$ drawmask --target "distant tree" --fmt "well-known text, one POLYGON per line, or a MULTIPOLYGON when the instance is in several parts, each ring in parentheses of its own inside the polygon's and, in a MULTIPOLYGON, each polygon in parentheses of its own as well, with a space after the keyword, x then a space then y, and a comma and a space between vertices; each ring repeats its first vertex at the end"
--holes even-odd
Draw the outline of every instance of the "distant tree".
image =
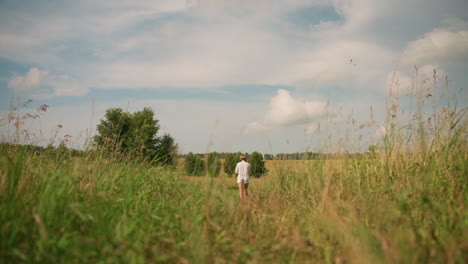
POLYGON ((154 112, 149 108, 145 108, 141 111, 138 111, 132 114, 129 114, 130 125, 129 130, 125 135, 124 139, 128 150, 136 154, 142 154, 147 157, 153 159, 155 155, 158 151, 158 146, 159 138, 157 137, 157 133, 159 130, 159 121, 154 118, 154 112))
POLYGON ((310 152, 306 152, 304 153, 303 154, 303 159, 306 160, 313 160, 318 158, 319 154, 317 153, 310 152))
POLYGON ((239 158, 241 154, 240 152, 236 153, 227 153, 225 154, 225 158, 223 166, 224 167, 224 171, 228 176, 229 177, 233 176, 235 172, 235 168, 238 162, 240 161, 239 158))
POLYGON ((274 155, 272 154, 264 154, 263 157, 264 155, 264 160, 273 160, 274 159, 274 155))
POLYGON ((142 111, 138 111, 133 113, 124 112, 121 108, 111 108, 106 110, 105 116, 97 126, 97 134, 94 138, 94 142, 105 151, 117 153, 122 153, 136 157, 141 157, 145 159, 153 161, 163 165, 174 165, 177 146, 171 136, 167 134, 161 137, 156 136, 160 128, 158 120, 154 118, 154 111, 145 107, 142 111))
POLYGON ((189 175, 196 176, 200 176, 203 174, 204 168, 204 161, 197 155, 190 152, 185 157, 185 166, 184 164, 186 174, 189 175))
POLYGON ((112 152, 117 151, 123 151, 127 149, 126 143, 126 139, 128 132, 130 129, 130 118, 128 113, 124 112, 119 108, 112 108, 106 110, 105 116, 97 126, 97 134, 94 138, 95 143, 100 147, 112 152))
POLYGON ((153 160, 154 161, 160 164, 167 166, 176 166, 177 146, 177 145, 172 137, 168 134, 164 134, 158 141, 157 148, 157 152, 153 160))
POLYGON ((265 166, 265 162, 263 161, 263 157, 261 153, 255 152, 253 152, 248 159, 248 161, 251 165, 251 176, 254 177, 260 177, 268 172, 265 166))
POLYGON ((219 156, 217 152, 212 152, 208 154, 207 161, 207 165, 208 175, 212 177, 214 177, 218 176, 221 168, 221 162, 219 158, 219 156))

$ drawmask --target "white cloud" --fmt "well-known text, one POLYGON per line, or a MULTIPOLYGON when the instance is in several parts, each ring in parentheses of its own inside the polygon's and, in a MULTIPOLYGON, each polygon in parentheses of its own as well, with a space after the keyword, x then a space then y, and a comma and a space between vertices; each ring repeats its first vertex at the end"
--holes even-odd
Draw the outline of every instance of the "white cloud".
POLYGON ((37 68, 32 68, 23 76, 15 76, 8 82, 8 87, 17 91, 25 92, 29 92, 32 94, 32 98, 37 99, 43 99, 58 96, 82 96, 87 94, 88 89, 86 85, 75 79, 67 75, 52 75, 47 72, 49 71, 44 71, 37 68), (39 93, 34 89, 41 86, 47 86, 53 89, 53 92, 47 94, 39 93))
POLYGON ((317 120, 326 116, 332 116, 333 114, 328 108, 326 103, 318 101, 300 101, 293 98, 287 90, 280 89, 275 97, 271 101, 267 111, 261 120, 250 122, 244 130, 244 134, 249 134, 277 127, 285 127, 308 123, 312 121, 317 120))
POLYGON ((269 77, 275 73, 277 68, 281 67, 289 55, 283 47, 286 43, 270 32, 259 31, 256 27, 251 28, 249 22, 223 20, 219 24, 200 27, 192 27, 188 25, 168 25, 159 30, 160 34, 149 38, 142 38, 130 39, 122 44, 125 47, 131 47, 135 49, 143 48, 150 51, 144 59, 130 59, 120 60, 102 68, 93 75, 98 86, 108 88, 131 88, 169 86, 178 87, 208 87, 237 84, 254 83, 270 83, 269 77), (184 36, 180 37, 181 32, 185 32, 184 36))
MULTIPOLYGON (((324 43, 308 51, 304 51, 303 56, 303 60, 301 64, 297 64, 289 68, 285 68, 285 72, 276 74, 282 77, 284 82, 296 85, 304 85, 314 87, 331 84, 337 84, 342 85, 350 89, 365 89, 370 81, 381 78, 382 72, 390 66, 386 63, 381 62, 391 62, 395 55, 392 51, 379 46, 375 44, 362 41, 342 40, 333 40, 328 43, 324 43)), ((273 80, 276 77, 272 76, 273 80)))
POLYGON ((36 62, 52 71, 64 70, 76 76, 86 76, 87 82, 102 88, 156 88, 161 86, 186 87, 210 87, 237 84, 256 83, 278 85, 305 85, 312 86, 336 83, 349 84, 350 71, 346 64, 352 58, 359 62, 359 70, 355 72, 357 80, 367 82, 376 76, 376 66, 393 55, 390 50, 369 42, 356 40, 353 31, 345 25, 364 17, 369 15, 364 7, 370 3, 358 1, 352 5, 341 2, 332 3, 348 20, 343 23, 320 21, 322 26, 311 27, 305 31, 297 28, 284 18, 287 14, 299 8, 317 5, 332 5, 326 1, 255 1, 223 1, 199 1, 195 6, 185 1, 161 1, 156 4, 143 2, 122 1, 112 4, 86 2, 77 7, 78 11, 92 6, 98 11, 82 15, 87 19, 54 14, 23 30, 38 41, 29 44, 19 50, 10 48, 0 51, 22 59, 36 62), (80 67, 62 60, 57 54, 67 52, 67 44, 60 45, 64 50, 39 49, 57 42, 64 43, 71 40, 87 40, 81 48, 99 58, 100 62, 84 62, 90 67, 80 67), (168 20, 161 24, 157 23, 143 31, 137 30, 133 34, 130 29, 138 29, 138 25, 169 13, 174 13, 191 18, 168 20), (22 50, 37 50, 34 54, 23 54, 22 50), (43 60, 44 53, 52 52, 49 59, 43 60), (328 32, 323 31, 326 23, 328 32))
POLYGON ((402 57, 403 63, 407 65, 421 65, 435 63, 453 62, 466 63, 468 62, 468 27, 466 30, 458 31, 451 31, 440 29, 435 30, 426 34, 421 38, 409 43, 403 52, 402 57))
POLYGON ((392 93, 395 93, 396 95, 407 94, 411 89, 412 82, 412 78, 407 74, 403 72, 399 71, 393 71, 395 72, 391 72, 387 75, 386 84, 386 89, 392 89, 392 93))
POLYGON ((47 77, 48 76, 48 72, 46 71, 42 71, 36 68, 31 68, 26 75, 22 76, 16 76, 11 79, 8 84, 8 87, 15 90, 22 91, 30 91, 34 88, 42 84, 47 77))
MULTIPOLYGON (((340 0, 330 1, 254 1, 159 1, 155 2, 122 0, 111 4, 101 2, 87 1, 72 5, 82 17, 53 13, 45 19, 36 19, 38 23, 22 25, 17 33, 1 30, 0 38, 7 35, 17 40, 0 49, 1 53, 11 59, 17 58, 21 61, 33 62, 52 71, 65 71, 75 76, 86 76, 84 81, 100 88, 155 88, 163 86, 182 87, 210 87, 248 83, 313 87, 332 84, 343 85, 350 89, 372 89, 385 80, 386 74, 398 60, 398 50, 387 46, 373 37, 374 31, 367 30, 375 21, 385 16, 389 9, 396 13, 401 7, 402 1, 393 2, 362 0, 344 1, 340 0), (337 21, 320 21, 301 30, 285 18, 292 11, 313 5, 328 6, 343 16, 337 21), (75 51, 76 47, 69 47, 68 43, 80 40, 80 52, 89 52, 95 59, 83 59, 81 63, 72 64, 57 54, 75 51), (355 67, 350 67, 349 59, 354 59, 355 67), (92 7, 95 12, 82 12, 92 7), (176 14, 171 18, 163 18, 168 14, 176 14), (19 42, 21 48, 16 48, 15 42, 19 42), (26 35, 28 39, 19 37, 26 35), (58 47, 50 50, 50 46, 58 47)), ((410 9, 418 8, 424 2, 410 3, 410 9)), ((30 21, 19 15, 25 21, 30 21)))
POLYGON ((18 11, 14 12, 5 8, 0 8, 0 49, 0 57, 6 58, 10 60, 30 64, 38 65, 51 69, 55 64, 58 69, 75 66, 58 54, 65 48, 70 48, 69 44, 79 42, 82 50, 99 50, 94 53, 103 53, 111 49, 116 41, 115 36, 122 37, 121 32, 125 32, 138 24, 163 15, 187 11, 188 6, 185 0, 132 1, 123 0, 110 2, 106 1, 67 1, 60 5, 43 3, 36 12, 25 12, 21 11, 21 5, 29 5, 25 3, 20 3, 18 11))
POLYGON ((201 27, 179 24, 170 26, 170 37, 166 34, 156 32, 154 36, 146 36, 130 38, 119 44, 119 49, 130 50, 144 49, 149 55, 143 59, 132 58, 117 60, 112 65, 104 65, 92 75, 97 87, 110 88, 133 88, 166 86, 179 87, 212 87, 237 84, 256 83, 273 85, 314 86, 333 84, 342 84, 349 87, 351 82, 366 84, 371 80, 386 77, 382 72, 389 72, 388 63, 398 55, 394 52, 376 44, 364 41, 341 39, 326 37, 316 43, 314 39, 320 35, 320 30, 301 40, 290 40, 270 29, 265 29, 253 18, 246 18, 246 21, 233 21, 222 18, 214 25, 205 25, 201 27), (349 64, 351 58, 354 62, 349 64))
POLYGON ((190 5, 191 1, 183 0, 168 0, 146 1, 125 0, 111 1, 113 2, 105 1, 84 0, 79 2, 84 4, 87 8, 94 8, 105 9, 112 10, 110 9, 124 10, 151 10, 158 13, 175 12, 187 9, 190 5))
POLYGON ((88 87, 86 85, 67 75, 61 75, 59 76, 55 76, 49 80, 48 84, 54 88, 54 93, 50 96, 82 96, 86 95, 88 91, 88 87))
MULTIPOLYGON (((440 65, 449 71, 452 62, 457 61, 461 73, 466 67, 466 42, 467 22, 455 17, 466 18, 467 0, 439 1, 434 0, 390 1, 356 0, 293 0, 289 1, 273 0, 260 1, 234 0, 167 0, 155 1, 121 0, 111 2, 84 0, 55 5, 42 4, 34 13, 20 5, 10 10, 0 7, 0 58, 24 65, 33 65, 49 72, 36 78, 25 73, 10 80, 10 88, 29 93, 35 99, 62 96, 85 95, 90 87, 113 89, 144 88, 213 88, 248 84, 281 85, 298 88, 295 92, 309 95, 326 96, 325 91, 331 91, 331 100, 334 105, 337 99, 344 111, 359 109, 356 119, 368 116, 368 105, 383 105, 385 82, 396 72, 401 92, 407 92, 413 80, 412 64, 425 65, 418 71, 431 77, 434 66, 441 73, 440 65), (339 14, 320 21, 306 13, 316 6, 339 14), (305 25, 298 25, 291 18, 298 10, 305 25), (52 90, 48 95, 39 93, 46 86, 52 90)), ((283 140, 285 131, 298 129, 297 124, 306 124, 322 117, 320 109, 325 107, 323 102, 307 102, 293 97, 285 90, 272 99, 269 109, 257 102, 254 113, 265 113, 252 122, 242 120, 226 129, 240 134, 242 125, 249 124, 243 132, 268 131, 268 137, 276 133, 275 141, 283 140)), ((228 107, 223 99, 215 105, 208 100, 203 107, 194 101, 187 105, 190 98, 185 97, 183 101, 177 99, 167 104, 175 107, 165 114, 186 146, 184 150, 202 149, 199 138, 211 134, 209 126, 222 110, 221 118, 235 120, 235 109, 253 107, 249 102, 239 103, 228 107), (208 110, 195 115, 194 123, 201 122, 201 127, 186 121, 199 107, 208 110), (191 126, 197 126, 196 135, 191 126)), ((248 136, 259 140, 248 142, 258 147, 262 133, 248 136)), ((454 83, 466 83, 450 75, 454 83)), ((376 118, 378 123, 383 120, 382 114, 376 118)), ((121 98, 107 100, 127 100, 121 98)))
POLYGON ((346 1, 348 0, 334 0, 330 2, 332 2, 335 8, 341 15, 345 17, 346 21, 345 28, 346 26, 347 30, 353 31, 358 29, 364 25, 365 26, 373 19, 378 16, 380 12, 385 9, 385 6, 389 6, 384 1, 364 0, 346 1))

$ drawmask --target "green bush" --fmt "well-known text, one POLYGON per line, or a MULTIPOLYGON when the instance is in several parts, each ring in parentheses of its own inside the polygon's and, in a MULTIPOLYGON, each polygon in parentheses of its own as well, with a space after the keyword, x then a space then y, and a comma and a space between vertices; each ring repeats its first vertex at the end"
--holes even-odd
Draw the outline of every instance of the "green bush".
POLYGON ((188 175, 197 176, 201 176, 203 173, 205 165, 203 160, 198 156, 191 152, 185 156, 185 171, 188 175))
POLYGON ((241 154, 240 152, 236 153, 227 153, 225 157, 224 164, 223 163, 224 172, 230 177, 234 176, 235 172, 235 168, 238 162, 239 162, 239 158, 241 154))
POLYGON ((165 166, 174 167, 177 165, 176 162, 176 157, 178 149, 177 145, 175 142, 173 137, 168 134, 164 134, 158 141, 157 148, 157 152, 153 160, 154 161, 158 164, 164 165, 165 166))
POLYGON ((159 122, 156 118, 152 109, 145 107, 142 111, 138 111, 133 113, 126 112, 119 108, 108 108, 104 117, 97 126, 97 134, 94 138, 94 143, 107 154, 114 155, 119 153, 148 160, 151 160, 157 164, 163 165, 174 166, 176 162, 174 158, 177 152, 177 145, 172 137, 168 133, 160 137, 157 134, 160 128, 159 122))
POLYGON ((267 173, 268 170, 266 169, 262 154, 257 152, 253 152, 250 156, 248 160, 248 161, 251 165, 251 175, 252 177, 256 177, 258 178, 267 173))

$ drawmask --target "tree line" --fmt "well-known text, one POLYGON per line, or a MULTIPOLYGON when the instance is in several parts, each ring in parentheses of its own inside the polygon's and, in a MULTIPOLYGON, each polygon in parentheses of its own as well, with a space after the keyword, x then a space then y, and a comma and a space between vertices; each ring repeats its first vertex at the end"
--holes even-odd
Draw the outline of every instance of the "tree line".
POLYGON ((71 148, 67 148, 64 144, 60 144, 59 146, 55 147, 51 144, 49 144, 45 147, 31 144, 27 144, 21 145, 23 144, 4 143, 0 143, 0 148, 4 150, 11 149, 16 151, 20 151, 29 152, 32 154, 37 156, 42 155, 47 155, 62 154, 66 153, 72 157, 82 157, 86 155, 86 151, 71 148))
POLYGON ((365 156, 370 155, 376 151, 369 151, 371 152, 357 153, 325 153, 307 152, 285 153, 279 153, 275 155, 273 154, 264 154, 264 160, 326 160, 337 159, 352 158, 356 158, 365 156))
MULTIPOLYGON (((229 178, 235 176, 235 167, 240 160, 241 152, 233 153, 221 153, 213 152, 201 155, 190 152, 190 153, 181 156, 184 158, 184 164, 185 174, 195 176, 208 175, 214 177, 218 176, 222 168, 229 178), (222 158, 225 162, 220 162, 222 158)), ((260 177, 268 172, 265 166, 262 153, 254 152, 251 155, 247 154, 247 160, 251 165, 251 177, 260 177)))
MULTIPOLYGON (((325 160, 334 159, 353 158, 362 157, 376 152, 371 150, 370 152, 360 153, 327 153, 305 152, 288 153, 268 154, 264 154, 256 152, 261 156, 263 160, 325 160)), ((225 152, 216 153, 220 159, 225 159, 233 153, 225 152)), ((194 155, 198 157, 202 159, 207 155, 204 153, 190 153, 190 155, 194 155)), ((188 154, 179 154, 178 157, 181 158, 185 158, 188 154)))

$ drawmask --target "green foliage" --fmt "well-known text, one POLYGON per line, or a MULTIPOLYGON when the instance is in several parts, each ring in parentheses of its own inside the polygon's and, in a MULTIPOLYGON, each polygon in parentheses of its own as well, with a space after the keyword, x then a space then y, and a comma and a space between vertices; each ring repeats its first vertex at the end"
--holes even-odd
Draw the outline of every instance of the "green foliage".
POLYGON ((173 138, 167 134, 159 138, 157 134, 160 128, 158 120, 154 118, 154 112, 149 108, 144 108, 143 110, 132 113, 125 112, 119 108, 111 108, 106 111, 105 116, 97 126, 97 135, 93 138, 96 144, 107 153, 129 155, 135 157, 140 157, 147 160, 151 160, 163 165, 174 165, 177 148, 173 138))
POLYGON ((228 177, 232 177, 235 173, 235 169, 236 165, 239 161, 239 158, 241 154, 240 152, 236 153, 226 153, 225 156, 224 164, 223 165, 224 171, 227 175, 228 177))
POLYGON ((173 166, 173 168, 176 164, 177 146, 175 143, 174 139, 168 134, 164 134, 159 140, 157 147, 157 153, 156 153, 154 161, 158 162, 160 164, 167 166, 173 166))
POLYGON ((129 129, 124 136, 124 141, 128 151, 131 153, 142 153, 146 157, 152 158, 158 150, 157 145, 159 138, 157 137, 157 133, 159 130, 159 121, 154 118, 154 112, 149 108, 145 108, 141 111, 138 111, 134 113, 128 115, 130 123, 129 129))
POLYGON ((219 156, 217 152, 212 152, 208 154, 207 161, 207 167, 208 175, 212 177, 215 177, 219 175, 221 168, 221 162, 219 156))
POLYGON ((311 160, 328 159, 330 158, 328 154, 323 153, 305 152, 297 152, 293 153, 279 153, 273 156, 274 155, 269 154, 265 154, 265 160, 274 160, 272 159, 279 160, 311 160))
POLYGON ((185 163, 184 167, 185 169, 185 173, 188 175, 196 176, 200 176, 203 174, 205 166, 204 161, 199 156, 194 154, 191 152, 185 156, 185 163))
POLYGON ((98 146, 103 148, 111 152, 121 152, 127 150, 127 138, 129 133, 130 127, 130 120, 129 113, 125 112, 119 108, 112 108, 106 110, 105 118, 101 120, 100 124, 97 125, 97 134, 94 138, 95 142, 98 146))
POLYGON ((265 166, 265 162, 263 160, 262 154, 261 154, 257 152, 253 152, 248 159, 248 161, 251 165, 251 175, 252 177, 256 177, 258 178, 267 173, 268 170, 267 170, 265 166))

